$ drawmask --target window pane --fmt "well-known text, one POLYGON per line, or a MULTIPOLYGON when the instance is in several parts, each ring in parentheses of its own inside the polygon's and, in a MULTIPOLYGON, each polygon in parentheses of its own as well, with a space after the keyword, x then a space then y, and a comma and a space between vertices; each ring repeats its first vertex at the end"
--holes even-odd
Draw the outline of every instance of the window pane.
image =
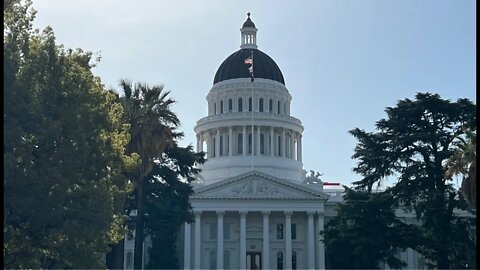
POLYGON ((237 144, 238 146, 237 152, 240 154, 243 154, 243 136, 242 134, 238 134, 237 144))
POLYGON ((214 250, 210 252, 210 269, 216 269, 216 250, 214 250))
POLYGON ((225 250, 224 253, 224 269, 230 269, 230 255, 229 251, 225 250))
POLYGON ((297 255, 295 251, 293 251, 292 254, 292 269, 297 269, 297 255))
POLYGON ((210 239, 214 240, 217 239, 217 223, 211 223, 210 226, 210 239))
POLYGON ((277 269, 283 269, 283 254, 280 250, 277 254, 277 269))
POLYGON ((292 239, 296 239, 296 225, 297 224, 293 223, 291 225, 291 233, 292 239))
POLYGON ((278 223, 277 226, 277 239, 283 239, 283 233, 284 235, 283 228, 283 223, 278 223))
POLYGON ((230 224, 228 223, 224 223, 224 228, 223 232, 224 236, 224 239, 228 239, 226 240, 230 239, 230 224))

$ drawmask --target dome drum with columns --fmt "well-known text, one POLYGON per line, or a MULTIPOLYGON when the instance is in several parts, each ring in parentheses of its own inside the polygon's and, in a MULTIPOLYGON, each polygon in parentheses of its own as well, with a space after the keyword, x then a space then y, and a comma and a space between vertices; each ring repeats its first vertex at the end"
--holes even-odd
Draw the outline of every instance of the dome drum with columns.
POLYGON ((202 177, 206 183, 210 183, 247 172, 253 169, 290 180, 297 181, 302 178, 302 159, 301 142, 303 127, 300 120, 290 116, 290 103, 292 98, 285 84, 283 76, 277 64, 266 54, 257 49, 255 25, 249 17, 241 29, 241 49, 228 57, 220 66, 215 75, 214 84, 207 96, 208 108, 208 116, 200 119, 194 129, 197 135, 197 149, 207 152, 208 161, 202 167, 202 177), (255 80, 251 83, 248 65, 243 61, 253 55, 253 64, 255 80))

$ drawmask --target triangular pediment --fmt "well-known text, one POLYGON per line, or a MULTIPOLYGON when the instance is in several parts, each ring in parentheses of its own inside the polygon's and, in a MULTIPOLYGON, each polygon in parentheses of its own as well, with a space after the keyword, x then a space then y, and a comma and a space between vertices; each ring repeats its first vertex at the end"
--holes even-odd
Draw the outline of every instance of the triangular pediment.
POLYGON ((285 199, 314 200, 326 200, 329 196, 323 192, 305 187, 304 185, 295 183, 291 181, 276 178, 257 171, 254 171, 238 176, 223 180, 207 186, 203 186, 195 189, 195 193, 190 199, 285 199))

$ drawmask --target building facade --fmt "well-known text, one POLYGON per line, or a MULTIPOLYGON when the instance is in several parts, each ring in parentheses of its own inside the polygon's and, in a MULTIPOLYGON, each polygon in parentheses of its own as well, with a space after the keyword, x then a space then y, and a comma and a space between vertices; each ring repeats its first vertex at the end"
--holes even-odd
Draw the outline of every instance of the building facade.
MULTIPOLYGON (((285 84, 283 75, 275 61, 257 47, 257 29, 249 15, 241 29, 241 48, 226 58, 216 72, 213 85, 207 95, 208 115, 199 120, 194 128, 197 140, 196 151, 206 151, 208 160, 201 167, 202 171, 194 185, 195 194, 189 198, 196 218, 191 224, 185 223, 179 235, 178 256, 182 269, 328 269, 328 260, 325 256, 325 248, 320 233, 331 218, 336 215, 336 205, 342 201, 342 188, 325 188, 317 173, 312 171, 308 176, 302 165, 302 122, 290 114, 292 97, 285 84)), ((422 258, 412 248, 399 255, 408 265, 408 269, 424 269, 422 258)), ((125 269, 133 267, 133 237, 127 237, 125 244, 125 269)), ((407 223, 416 223, 415 214, 398 211, 397 216, 407 223)), ((148 260, 149 238, 145 242, 145 260, 148 260)))
POLYGON ((290 115, 290 109, 292 97, 286 86, 282 73, 274 60, 257 48, 257 29, 249 16, 241 29, 241 48, 229 56, 220 66, 215 75, 213 85, 206 98, 208 105, 208 115, 198 121, 194 129, 197 136, 197 150, 207 152, 208 161, 203 165, 199 183, 195 185, 195 194, 190 198, 196 220, 191 224, 185 224, 183 239, 183 268, 208 269, 325 269, 324 246, 319 233, 324 228, 326 207, 330 195, 324 192, 321 182, 316 180, 314 175, 307 177, 302 164, 302 137, 303 127, 300 120, 290 115))

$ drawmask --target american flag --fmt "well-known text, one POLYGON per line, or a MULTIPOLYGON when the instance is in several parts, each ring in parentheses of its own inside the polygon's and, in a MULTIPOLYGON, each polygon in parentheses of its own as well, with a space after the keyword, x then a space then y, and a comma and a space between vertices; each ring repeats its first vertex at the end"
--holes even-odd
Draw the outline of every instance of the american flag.
POLYGON ((253 59, 251 57, 247 57, 249 58, 245 59, 244 64, 253 64, 253 59))

